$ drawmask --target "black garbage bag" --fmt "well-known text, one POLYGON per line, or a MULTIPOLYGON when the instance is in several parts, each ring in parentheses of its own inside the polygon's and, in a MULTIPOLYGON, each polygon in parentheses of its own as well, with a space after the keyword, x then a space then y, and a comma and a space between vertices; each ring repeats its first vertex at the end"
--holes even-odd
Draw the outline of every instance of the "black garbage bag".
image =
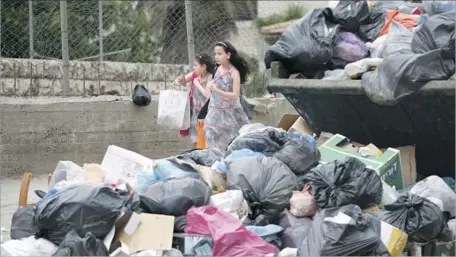
POLYGON ((455 12, 441 14, 432 16, 415 34, 412 40, 412 47, 413 53, 388 56, 378 68, 377 70, 363 74, 362 79, 362 85, 368 96, 373 102, 383 105, 395 105, 403 98, 419 90, 428 82, 434 80, 448 80, 455 72, 455 12))
POLYGON ((14 213, 12 217, 10 236, 11 239, 19 239, 29 237, 35 235, 34 217, 35 213, 35 206, 27 206, 23 207, 19 207, 14 213))
POLYGON ((279 151, 274 154, 274 157, 278 159, 288 166, 292 172, 298 175, 304 174, 311 168, 315 166, 319 162, 320 158, 320 153, 317 147, 313 145, 309 142, 305 140, 297 138, 293 138, 286 142, 285 144, 279 151))
POLYGON ((192 207, 200 207, 208 204, 212 193, 211 189, 202 181, 197 179, 186 177, 181 178, 174 178, 156 182, 146 187, 140 195, 141 201, 141 208, 144 212, 149 213, 166 215, 179 216, 186 215, 187 211, 192 207))
POLYGON ((151 102, 151 97, 147 89, 144 85, 136 85, 133 91, 132 98, 134 103, 139 106, 148 106, 151 102))
POLYGON ((442 212, 439 207, 430 201, 422 197, 407 193, 402 193, 394 203, 384 206, 385 211, 379 212, 379 217, 384 221, 401 230, 408 234, 408 238, 409 242, 426 243, 438 238, 445 237, 450 233, 447 223, 442 212))
POLYGON ((383 52, 383 59, 389 56, 393 56, 403 54, 408 54, 413 53, 412 48, 412 41, 415 33, 411 31, 401 24, 393 21, 391 25, 385 41, 385 46, 383 52))
POLYGON ((301 73, 306 77, 311 78, 318 71, 323 71, 327 69, 327 65, 331 63, 332 59, 332 51, 340 29, 340 25, 333 23, 333 15, 330 8, 321 9, 317 8, 307 13, 303 18, 289 26, 282 34, 279 40, 267 50, 265 61, 266 68, 269 69, 271 61, 280 61, 291 74, 296 73, 301 73))
POLYGON ((182 153, 178 156, 188 158, 194 161, 196 164, 206 166, 212 166, 216 161, 220 161, 225 155, 225 151, 215 148, 212 148, 208 149, 200 150, 198 149, 190 150, 182 153))
POLYGON ((108 250, 106 248, 102 240, 98 239, 91 233, 86 233, 82 239, 74 229, 67 234, 55 253, 54 252, 53 256, 109 256, 108 250))
POLYGON ((317 167, 313 169, 303 177, 303 182, 311 184, 311 193, 315 199, 318 207, 322 209, 327 208, 343 206, 349 204, 354 204, 358 205, 362 208, 366 208, 373 204, 380 204, 382 197, 383 189, 381 180, 376 171, 368 168, 358 159, 349 157, 341 161, 337 160, 317 167))
POLYGON ((186 215, 183 215, 175 218, 174 227, 174 233, 185 233, 185 228, 187 223, 187 219, 186 215))
POLYGON ((102 239, 109 233, 118 217, 123 207, 130 204, 133 196, 126 192, 115 191, 108 187, 95 185, 83 184, 66 188, 61 190, 52 195, 47 195, 37 207, 34 220, 37 231, 37 236, 45 238, 58 245, 62 242, 68 232, 74 229, 81 234, 91 233, 97 238, 102 239))
POLYGON ((376 12, 372 11, 369 13, 369 17, 365 21, 361 22, 359 30, 356 34, 365 42, 373 42, 378 38, 379 34, 383 27, 385 23, 385 13, 383 12, 376 12))
POLYGON ((334 21, 341 25, 344 30, 346 31, 355 33, 359 31, 360 25, 368 21, 369 19, 369 9, 368 4, 366 0, 341 0, 333 10, 334 21))
POLYGON ((310 230, 308 236, 303 239, 298 250, 298 256, 389 256, 389 252, 381 240, 380 233, 380 222, 374 222, 372 217, 363 214, 359 206, 355 205, 348 205, 343 207, 323 209, 315 216, 310 230))
POLYGON ((300 218, 293 216, 287 209, 280 214, 279 226, 283 227, 284 231, 279 235, 282 242, 282 249, 287 247, 292 248, 298 248, 303 239, 307 236, 312 225, 312 219, 306 217, 300 218))
POLYGON ((286 165, 274 157, 256 156, 230 160, 226 162, 228 170, 227 179, 228 190, 241 190, 250 207, 251 211, 249 218, 254 225, 265 225, 278 222, 279 215, 283 210, 289 206, 289 201, 292 195, 292 191, 297 188, 297 181, 296 177, 286 165))
POLYGON ((452 0, 423 0, 422 3, 423 8, 426 13, 430 16, 437 15, 435 14, 440 14, 456 10, 456 2, 452 0))
MULTIPOLYGON (((414 53, 423 53, 427 52, 432 49, 444 48, 448 46, 449 41, 454 40, 455 27, 456 17, 456 10, 455 10, 441 14, 436 15, 432 17, 419 29, 415 33, 411 43, 411 47, 414 53)), ((453 53, 453 59, 454 57, 454 51, 453 53)))
POLYGON ((271 156, 281 149, 284 144, 292 137, 285 132, 282 132, 274 128, 268 128, 258 132, 254 132, 238 136, 238 137, 233 140, 227 148, 225 155, 225 157, 231 154, 233 151, 245 149, 249 149, 253 151, 262 153, 267 156, 271 156))

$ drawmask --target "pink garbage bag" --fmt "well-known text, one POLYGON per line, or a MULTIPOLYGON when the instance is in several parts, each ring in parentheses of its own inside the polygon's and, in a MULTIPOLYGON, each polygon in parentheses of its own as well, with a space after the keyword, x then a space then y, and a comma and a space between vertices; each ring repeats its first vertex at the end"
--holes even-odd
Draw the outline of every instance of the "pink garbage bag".
POLYGON ((309 192, 310 187, 308 184, 304 187, 304 191, 293 191, 293 194, 290 200, 290 213, 297 217, 312 217, 316 214, 317 210, 316 202, 312 195, 309 192))
POLYGON ((259 236, 249 231, 246 227, 242 225, 241 221, 237 219, 231 214, 218 209, 217 207, 211 205, 196 208, 194 207, 187 212, 187 225, 184 232, 191 234, 209 235, 212 237, 214 245, 212 252, 214 256, 264 256, 271 253, 278 253, 279 251, 276 247, 266 242, 259 236))

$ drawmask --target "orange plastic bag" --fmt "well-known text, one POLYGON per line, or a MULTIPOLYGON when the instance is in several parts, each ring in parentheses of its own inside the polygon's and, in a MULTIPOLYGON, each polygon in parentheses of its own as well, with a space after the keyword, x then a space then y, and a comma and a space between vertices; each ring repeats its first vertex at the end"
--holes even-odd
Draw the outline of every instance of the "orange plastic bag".
POLYGON ((410 15, 402 13, 396 10, 387 10, 385 14, 386 19, 384 27, 382 29, 379 34, 379 37, 388 33, 390 27, 393 21, 397 22, 409 29, 411 29, 416 26, 418 20, 418 16, 416 15, 410 15))
POLYGON ((204 121, 198 121, 197 126, 197 138, 198 136, 197 144, 196 148, 199 149, 205 149, 206 147, 206 143, 204 133, 204 121))

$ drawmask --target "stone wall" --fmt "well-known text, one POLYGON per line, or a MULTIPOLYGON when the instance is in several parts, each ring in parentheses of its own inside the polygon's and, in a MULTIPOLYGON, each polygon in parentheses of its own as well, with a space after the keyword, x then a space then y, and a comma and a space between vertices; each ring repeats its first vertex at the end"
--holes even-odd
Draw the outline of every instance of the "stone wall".
MULTIPOLYGON (((87 163, 100 163, 108 146, 114 144, 139 153, 150 158, 159 158, 173 155, 190 147, 188 141, 182 139, 177 131, 167 129, 157 125, 156 121, 157 113, 157 101, 154 96, 153 102, 147 107, 137 107, 130 101, 130 97, 102 96, 98 97, 37 97, 33 98, 13 97, 0 97, 0 178, 21 176, 26 171, 31 171, 35 175, 45 174, 53 171, 59 160, 70 160, 80 165, 87 163)), ((287 101, 282 98, 272 98, 270 99, 252 99, 248 100, 255 106, 253 122, 260 122, 264 124, 277 125, 282 115, 286 113, 296 113, 287 101)))
MULTIPOLYGON (((139 83, 147 86, 152 95, 158 94, 159 90, 170 86, 175 77, 189 72, 189 67, 186 65, 170 65, 138 63, 101 62, 70 61, 70 91, 67 95, 79 96, 115 95, 126 96, 131 95, 132 88, 139 83)), ((61 96, 62 88, 63 68, 61 60, 54 60, 17 59, 0 58, 0 96, 61 96)))

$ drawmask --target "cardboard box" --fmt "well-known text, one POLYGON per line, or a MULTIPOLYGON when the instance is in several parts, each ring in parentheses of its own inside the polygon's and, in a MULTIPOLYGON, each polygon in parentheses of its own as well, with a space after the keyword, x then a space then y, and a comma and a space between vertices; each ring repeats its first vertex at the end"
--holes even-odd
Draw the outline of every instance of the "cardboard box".
MULTIPOLYGON (((402 187, 396 187, 397 191, 398 190, 413 184, 416 182, 416 170, 415 147, 413 146, 401 146, 393 149, 400 151, 400 155, 402 175, 402 187)), ((358 157, 358 150, 365 145, 359 143, 350 141, 345 137, 342 141, 337 144, 337 147, 347 151, 352 154, 350 155, 356 154, 358 157)), ((319 147, 325 143, 335 135, 327 132, 321 132, 320 136, 317 140, 317 144, 319 147)), ((397 171, 391 171, 389 177, 383 177, 387 183, 391 185, 398 175, 397 171)), ((389 149, 380 149, 384 152, 389 149)))
POLYGON ((388 250, 391 256, 400 256, 403 252, 407 244, 408 236, 406 233, 395 227, 370 215, 373 222, 379 223, 380 231, 380 236, 381 240, 388 250))
POLYGON ((113 230, 114 235, 108 251, 113 255, 119 252, 129 254, 140 251, 151 250, 159 251, 170 250, 172 247, 174 224, 175 217, 171 216, 159 215, 142 213, 142 214, 127 212, 122 215, 117 221, 113 230))
POLYGON ((298 115, 292 114, 286 114, 284 115, 283 115, 277 127, 282 129, 288 132, 299 132, 303 134, 308 134, 313 135, 314 133, 310 126, 306 123, 304 119, 298 115))
POLYGON ((368 167, 376 171, 382 179, 384 181, 398 190, 404 188, 404 182, 402 168, 401 158, 399 150, 391 148, 389 148, 379 157, 362 157, 359 153, 339 147, 340 144, 344 144, 349 140, 340 134, 336 134, 328 140, 318 147, 321 155, 320 163, 324 164, 330 162, 337 160, 342 160, 347 157, 354 157, 361 161, 368 167))
POLYGON ((109 183, 115 184, 120 179, 131 185, 134 189, 136 186, 137 177, 140 171, 146 170, 153 171, 154 161, 150 159, 132 151, 130 151, 114 145, 110 145, 107 150, 103 159, 101 166, 107 170, 106 181, 109 183))

